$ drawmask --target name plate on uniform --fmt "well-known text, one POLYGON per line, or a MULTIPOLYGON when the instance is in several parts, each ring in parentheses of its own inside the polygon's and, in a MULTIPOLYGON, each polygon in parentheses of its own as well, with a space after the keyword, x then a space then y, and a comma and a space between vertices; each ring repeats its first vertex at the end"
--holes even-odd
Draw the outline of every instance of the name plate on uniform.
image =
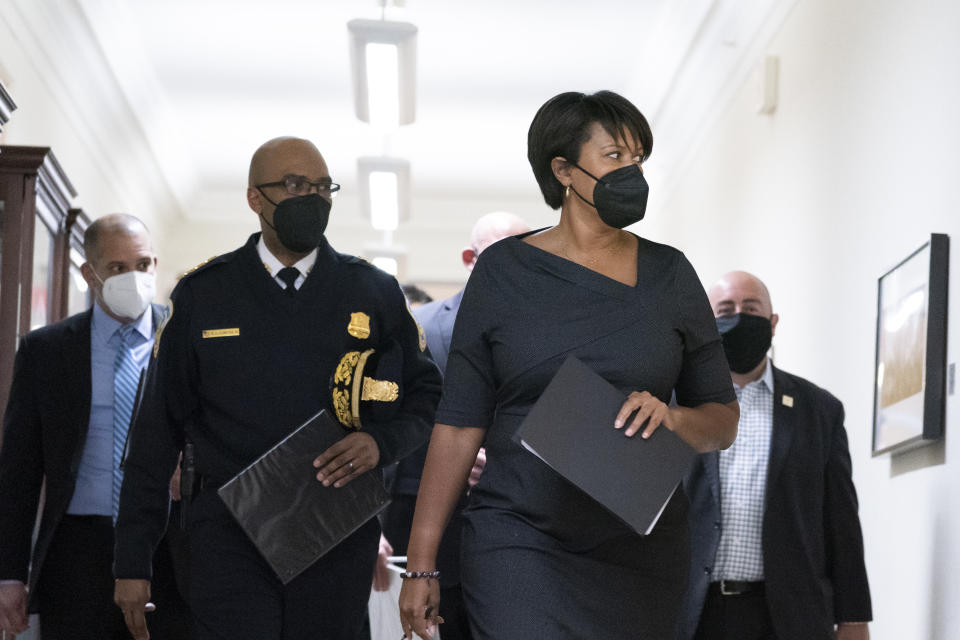
POLYGON ((239 336, 240 332, 239 328, 225 328, 219 329, 202 330, 202 338, 206 339, 213 338, 230 337, 239 336))

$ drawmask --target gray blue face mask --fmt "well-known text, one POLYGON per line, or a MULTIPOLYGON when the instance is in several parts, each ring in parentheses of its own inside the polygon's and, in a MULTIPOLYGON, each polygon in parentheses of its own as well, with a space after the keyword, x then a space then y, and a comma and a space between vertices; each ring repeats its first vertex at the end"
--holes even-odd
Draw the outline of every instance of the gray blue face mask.
POLYGON ((574 193, 587 204, 596 208, 600 219, 609 226, 620 229, 643 219, 647 202, 649 187, 638 164, 632 164, 607 173, 602 178, 598 178, 575 163, 575 167, 596 181, 592 203, 570 186, 574 193))

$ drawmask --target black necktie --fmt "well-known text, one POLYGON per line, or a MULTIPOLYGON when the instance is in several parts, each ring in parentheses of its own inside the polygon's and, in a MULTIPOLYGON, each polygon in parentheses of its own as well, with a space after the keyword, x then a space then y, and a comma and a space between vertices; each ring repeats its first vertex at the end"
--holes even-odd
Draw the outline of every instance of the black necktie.
POLYGON ((300 275, 300 272, 295 267, 285 267, 278 272, 277 277, 286 284, 285 292, 289 297, 295 294, 297 290, 294 285, 297 279, 300 275))

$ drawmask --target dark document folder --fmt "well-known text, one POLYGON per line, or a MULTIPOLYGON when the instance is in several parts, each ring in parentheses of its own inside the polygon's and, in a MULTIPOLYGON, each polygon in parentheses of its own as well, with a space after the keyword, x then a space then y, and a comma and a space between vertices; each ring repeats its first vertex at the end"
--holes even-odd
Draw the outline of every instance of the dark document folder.
POLYGON ((640 534, 648 535, 693 461, 696 451, 662 424, 648 440, 642 439, 639 432, 631 438, 625 437, 623 429, 617 430, 612 426, 626 396, 578 359, 571 356, 562 365, 520 427, 517 437, 522 445, 562 476, 601 504, 640 534))
POLYGON ((233 515, 284 584, 290 581, 388 505, 389 499, 377 473, 366 472, 342 488, 324 487, 316 478, 316 470, 312 464, 315 458, 344 436, 344 429, 332 419, 326 411, 320 411, 219 489, 218 493, 233 515))

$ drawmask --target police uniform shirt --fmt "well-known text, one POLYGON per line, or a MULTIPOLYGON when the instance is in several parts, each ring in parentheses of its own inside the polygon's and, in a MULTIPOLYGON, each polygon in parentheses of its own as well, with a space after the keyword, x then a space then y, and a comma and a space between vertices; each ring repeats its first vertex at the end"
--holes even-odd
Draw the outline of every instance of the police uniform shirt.
MULTIPOLYGON (((279 286, 284 289, 288 286, 278 275, 285 266, 269 250, 266 246, 261 235, 260 239, 257 243, 257 252, 265 268, 279 286)), ((298 290, 301 288, 316 261, 318 250, 314 249, 309 254, 292 265, 300 273, 294 283, 294 287, 298 290)))
POLYGON ((378 444, 381 466, 407 455, 428 437, 440 391, 440 372, 423 352, 421 336, 395 279, 357 257, 336 253, 323 238, 317 251, 316 262, 295 296, 287 296, 264 267, 257 249, 260 234, 254 234, 242 248, 217 258, 182 278, 171 297, 173 312, 159 336, 139 418, 133 432, 117 526, 116 577, 139 578, 148 577, 151 551, 163 532, 168 502, 167 481, 173 472, 186 431, 195 448, 197 472, 212 484, 223 484, 320 409, 331 408, 329 382, 340 358, 346 351, 375 348, 393 340, 402 350, 402 383, 395 414, 390 420, 364 422, 362 427, 378 444), (362 332, 350 327, 353 318, 362 318, 362 332))

